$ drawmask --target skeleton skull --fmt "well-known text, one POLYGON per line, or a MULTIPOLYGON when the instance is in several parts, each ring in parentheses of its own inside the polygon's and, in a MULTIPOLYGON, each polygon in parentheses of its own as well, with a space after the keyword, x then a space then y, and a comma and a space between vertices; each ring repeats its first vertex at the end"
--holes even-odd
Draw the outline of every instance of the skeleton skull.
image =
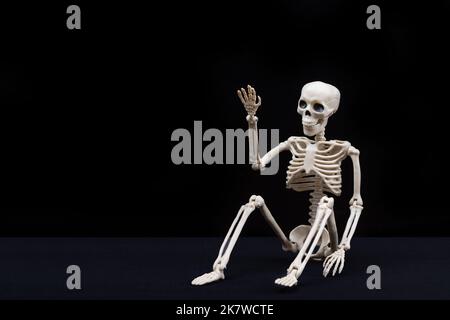
POLYGON ((340 93, 337 88, 329 84, 318 81, 308 83, 303 86, 300 98, 298 104, 297 112, 301 115, 304 134, 308 136, 314 136, 324 131, 329 117, 337 111, 340 99, 340 93))

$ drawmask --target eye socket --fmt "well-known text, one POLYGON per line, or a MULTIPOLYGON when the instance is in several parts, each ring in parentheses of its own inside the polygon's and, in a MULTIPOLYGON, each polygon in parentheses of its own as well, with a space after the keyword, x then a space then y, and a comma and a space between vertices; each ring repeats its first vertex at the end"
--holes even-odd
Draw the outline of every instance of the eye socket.
POLYGON ((303 109, 306 108, 307 104, 304 100, 300 100, 299 105, 299 107, 303 109))
POLYGON ((319 112, 323 112, 324 110, 324 106, 321 104, 317 103, 313 105, 313 107, 314 111, 319 112))

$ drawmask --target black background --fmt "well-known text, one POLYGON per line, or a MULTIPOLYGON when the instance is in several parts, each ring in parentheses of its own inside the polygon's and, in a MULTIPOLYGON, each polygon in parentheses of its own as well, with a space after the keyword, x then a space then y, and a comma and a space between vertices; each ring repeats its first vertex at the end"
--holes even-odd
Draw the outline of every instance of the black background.
MULTIPOLYGON (((426 4, 376 2, 382 9, 382 30, 368 30, 366 8, 373 2, 327 1, 274 1, 269 3, 229 1, 207 2, 171 2, 145 5, 137 2, 75 1, 82 9, 82 30, 66 30, 66 7, 73 2, 3 4, 0 13, 1 54, 0 67, 0 138, 1 144, 0 195, 1 206, 0 235, 7 236, 224 236, 239 207, 253 194, 261 194, 285 231, 307 221, 308 197, 285 189, 285 173, 290 154, 283 154, 280 159, 280 172, 275 176, 260 176, 245 165, 173 165, 169 156, 174 145, 169 139, 176 128, 186 128, 193 133, 193 120, 202 120, 204 129, 246 128, 245 112, 235 94, 235 89, 250 83, 264 100, 258 113, 260 128, 280 128, 280 140, 302 133, 296 106, 302 84, 319 79, 337 86, 342 94, 340 110, 329 120, 327 138, 348 140, 361 151, 362 191, 365 208, 356 234, 370 236, 450 236, 450 225, 446 197, 448 173, 446 165, 449 55, 447 18, 450 5, 442 0, 426 4)), ((348 214, 348 201, 352 194, 352 164, 348 159, 343 165, 343 195, 335 203, 338 225, 342 228, 348 214)), ((255 215, 245 229, 248 235, 271 235, 270 229, 255 215)))

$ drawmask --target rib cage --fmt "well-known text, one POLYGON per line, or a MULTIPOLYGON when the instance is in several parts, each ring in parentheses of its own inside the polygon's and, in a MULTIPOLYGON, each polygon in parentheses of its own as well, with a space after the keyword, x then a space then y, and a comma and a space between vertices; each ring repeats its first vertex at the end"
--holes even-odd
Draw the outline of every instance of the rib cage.
POLYGON ((310 217, 309 221, 312 225, 314 221, 319 200, 324 196, 326 192, 339 196, 341 193, 342 180, 341 175, 341 161, 346 158, 350 144, 348 142, 336 140, 315 142, 304 137, 291 137, 289 141, 290 150, 292 154, 292 158, 289 163, 286 181, 287 188, 300 192, 305 191, 312 191, 310 194, 310 217))

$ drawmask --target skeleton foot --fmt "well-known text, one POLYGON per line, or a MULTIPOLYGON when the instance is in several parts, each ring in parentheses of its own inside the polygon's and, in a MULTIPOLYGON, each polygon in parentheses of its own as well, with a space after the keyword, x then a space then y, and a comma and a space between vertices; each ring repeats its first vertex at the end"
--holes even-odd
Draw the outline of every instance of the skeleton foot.
POLYGON ((338 271, 339 275, 342 271, 344 266, 345 258, 345 250, 341 248, 336 251, 330 255, 326 258, 323 264, 324 269, 323 272, 323 276, 326 277, 330 271, 333 266, 334 266, 332 274, 333 277, 336 273, 338 271))
POLYGON ((212 272, 206 273, 192 280, 191 284, 194 285, 202 285, 220 280, 225 279, 223 271, 217 270, 213 270, 212 272))
POLYGON ((296 275, 296 271, 295 269, 291 271, 287 274, 287 275, 281 278, 279 278, 275 280, 275 284, 286 287, 291 287, 295 285, 297 285, 298 281, 296 275))

